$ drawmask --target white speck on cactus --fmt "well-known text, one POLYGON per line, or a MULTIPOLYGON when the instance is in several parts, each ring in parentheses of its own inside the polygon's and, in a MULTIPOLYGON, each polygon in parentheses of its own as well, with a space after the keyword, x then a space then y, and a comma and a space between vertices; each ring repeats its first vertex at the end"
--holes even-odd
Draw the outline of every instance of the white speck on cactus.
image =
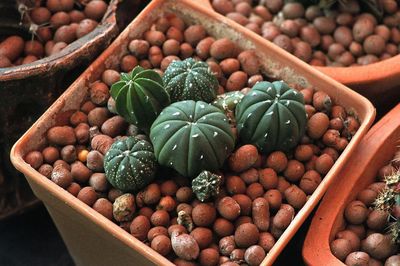
POLYGON ((247 116, 248 119, 252 114, 253 113, 249 113, 247 116))
POLYGON ((288 125, 289 123, 290 125, 290 122, 292 121, 288 120, 284 123, 288 125))
POLYGON ((204 155, 201 155, 200 158, 201 161, 204 157, 204 155))
POLYGON ((286 102, 286 106, 289 106, 290 102, 288 99, 286 102))
POLYGON ((137 156, 138 152, 134 152, 133 155, 133 156, 137 156))
POLYGON ((170 126, 170 124, 168 124, 164 126, 164 129, 168 129, 170 126))
POLYGON ((199 135, 200 134, 196 134, 192 135, 193 138, 197 138, 199 135))
POLYGON ((293 94, 296 95, 299 93, 295 90, 292 90, 293 94))
POLYGON ((213 137, 216 137, 218 134, 218 132, 214 131, 213 137))
POLYGON ((256 96, 257 94, 258 93, 254 92, 250 95, 252 96, 256 96))
POLYGON ((198 105, 200 106, 200 108, 204 109, 205 107, 205 105, 203 104, 198 105))
POLYGON ((270 92, 272 88, 273 87, 268 87, 267 90, 267 92, 270 92))
POLYGON ((173 151, 177 148, 177 144, 175 144, 172 149, 173 151))
POLYGON ((269 111, 266 115, 270 116, 271 115, 275 112, 272 111, 270 113, 269 111))
POLYGON ((266 138, 267 138, 268 134, 268 132, 263 136, 266 138))
POLYGON ((180 112, 176 112, 171 115, 176 116, 180 115, 180 112))

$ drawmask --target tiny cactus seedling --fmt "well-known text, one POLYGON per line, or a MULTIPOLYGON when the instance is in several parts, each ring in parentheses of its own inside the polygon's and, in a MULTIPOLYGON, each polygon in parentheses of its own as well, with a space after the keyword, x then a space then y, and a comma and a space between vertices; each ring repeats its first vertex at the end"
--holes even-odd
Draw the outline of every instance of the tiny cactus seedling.
POLYGON ((104 167, 107 180, 116 188, 122 191, 137 191, 143 188, 153 180, 155 175, 157 164, 152 145, 147 141, 139 139, 135 137, 130 137, 117 141, 115 141, 107 152, 104 158, 104 167))
POLYGON ((242 99, 242 98, 246 95, 239 91, 235 91, 231 92, 228 92, 217 96, 216 100, 213 101, 212 104, 213 105, 225 112, 225 113, 229 119, 229 123, 233 126, 236 126, 235 114, 235 110, 237 105, 242 99))
POLYGON ((182 101, 172 104, 165 108, 154 122, 150 131, 150 138, 153 143, 156 157, 160 165, 166 166, 174 169, 183 176, 192 178, 196 176, 203 170, 216 171, 222 166, 225 160, 234 148, 235 140, 226 116, 222 111, 213 106, 201 101, 182 101))
POLYGON ((166 70, 163 76, 163 80, 166 86, 166 90, 170 95, 172 102, 187 100, 202 101, 209 103, 215 99, 218 86, 218 80, 211 72, 207 63, 201 61, 197 61, 192 58, 189 58, 182 61, 173 61, 166 70))
POLYGON ((268 82, 258 82, 243 98, 236 107, 235 114, 237 125, 238 134, 243 142, 257 146, 261 152, 269 153, 275 150, 280 150, 287 151, 295 147, 305 131, 307 120, 304 104, 304 99, 302 94, 291 88, 282 81, 276 81, 272 83, 268 82))
POLYGON ((218 195, 222 179, 221 176, 214 174, 208 171, 202 171, 196 178, 192 180, 192 189, 198 199, 203 202, 208 199, 214 196, 218 195))
POLYGON ((191 215, 188 214, 184 211, 182 210, 178 212, 178 216, 177 221, 178 224, 183 226, 188 230, 186 231, 191 232, 194 228, 194 224, 191 215))
POLYGON ((139 66, 137 66, 129 73, 122 73, 120 81, 114 83, 111 87, 110 93, 115 102, 116 112, 130 123, 136 125, 142 130, 147 131, 163 108, 170 103, 169 95, 164 88, 163 82, 161 76, 156 72, 152 70, 146 70, 139 66))

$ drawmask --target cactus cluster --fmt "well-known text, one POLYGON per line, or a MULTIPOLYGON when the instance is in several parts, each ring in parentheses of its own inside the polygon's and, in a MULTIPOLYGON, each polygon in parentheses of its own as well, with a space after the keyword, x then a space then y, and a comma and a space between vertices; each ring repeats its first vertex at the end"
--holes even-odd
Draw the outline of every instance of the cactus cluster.
POLYGON ((396 170, 396 171, 389 175, 384 178, 385 183, 386 185, 384 189, 380 192, 374 202, 374 207, 379 210, 384 210, 390 212, 389 221, 388 231, 394 243, 400 243, 400 237, 399 239, 400 231, 400 222, 399 218, 400 202, 400 170, 396 170))

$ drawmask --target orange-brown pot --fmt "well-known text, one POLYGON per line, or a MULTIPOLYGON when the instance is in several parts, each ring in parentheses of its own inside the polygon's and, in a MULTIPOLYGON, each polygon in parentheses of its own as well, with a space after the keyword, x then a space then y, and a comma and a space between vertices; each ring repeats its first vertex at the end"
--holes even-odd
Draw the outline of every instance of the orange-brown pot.
POLYGON ((398 147, 400 140, 400 103, 398 105, 373 126, 358 146, 353 155, 339 174, 340 177, 333 183, 324 197, 313 219, 305 240, 303 247, 303 257, 306 263, 310 265, 345 265, 333 255, 330 249, 330 242, 333 241, 336 233, 343 229, 344 223, 343 213, 345 208, 350 201, 354 200, 359 192, 375 181, 378 172, 380 168, 388 163, 393 157, 398 147))
MULTIPOLYGON (((378 109, 379 113, 384 113, 399 102, 400 96, 400 55, 398 55, 389 59, 379 62, 364 66, 346 67, 322 67, 316 66, 317 69, 327 75, 356 91, 369 99, 378 109)), ((200 0, 204 5, 212 8, 211 4, 212 0, 200 0)))
POLYGON ((277 79, 282 79, 290 83, 298 83, 303 86, 312 85, 330 95, 334 101, 357 114, 361 122, 361 126, 349 144, 314 193, 296 216, 290 225, 264 260, 263 265, 271 265, 318 202, 343 165, 349 158, 363 136, 371 125, 375 115, 374 107, 368 100, 316 70, 290 54, 265 41, 259 36, 241 27, 222 16, 190 0, 153 0, 141 14, 134 20, 114 42, 75 82, 61 97, 33 126, 15 145, 12 151, 11 158, 16 168, 24 173, 37 196, 42 199, 55 222, 75 261, 79 265, 141 265, 145 264, 172 265, 169 261, 116 225, 40 174, 23 161, 24 155, 31 150, 40 149, 45 143, 45 132, 57 123, 58 119, 65 112, 78 109, 82 101, 88 93, 88 84, 100 78, 103 71, 117 65, 121 58, 128 53, 127 46, 130 40, 140 37, 151 25, 158 18, 167 13, 172 13, 180 17, 189 24, 197 23, 203 25, 210 35, 219 38, 226 37, 236 42, 241 49, 254 49, 263 65, 264 74, 277 79))

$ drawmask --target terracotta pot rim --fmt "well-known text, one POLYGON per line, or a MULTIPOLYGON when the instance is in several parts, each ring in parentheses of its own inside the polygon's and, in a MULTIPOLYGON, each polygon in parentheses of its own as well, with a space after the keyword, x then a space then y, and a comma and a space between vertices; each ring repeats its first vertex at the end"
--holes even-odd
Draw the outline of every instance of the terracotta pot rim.
MULTIPOLYGON (((235 37, 246 37, 246 42, 258 47, 271 51, 269 60, 273 60, 274 56, 279 57, 279 63, 285 62, 283 66, 277 64, 289 72, 282 74, 286 77, 290 74, 301 75, 303 80, 315 79, 314 83, 323 83, 322 90, 330 91, 333 97, 339 97, 344 102, 351 103, 362 112, 362 124, 349 145, 305 205, 298 213, 292 223, 290 228, 286 230, 262 265, 271 265, 292 236, 299 228, 313 208, 318 202, 323 193, 333 180, 334 176, 356 147, 360 140, 372 123, 375 116, 375 109, 367 99, 330 78, 293 56, 269 43, 264 42, 262 37, 237 25, 231 21, 207 8, 189 0, 153 0, 146 8, 120 35, 117 40, 129 36, 132 25, 137 26, 134 21, 142 21, 154 9, 165 4, 187 7, 191 11, 195 11, 202 16, 207 16, 212 20, 220 23, 222 28, 227 28, 236 33, 235 37), (296 69, 298 73, 292 73, 291 69, 296 69), (340 94, 339 96, 333 95, 335 93, 340 94)), ((39 133, 35 131, 46 129, 45 121, 51 120, 67 105, 69 98, 80 86, 87 85, 89 78, 95 74, 91 73, 103 65, 111 64, 113 60, 108 58, 120 44, 115 40, 109 47, 64 93, 46 112, 20 139, 13 147, 11 154, 11 160, 15 167, 29 177, 30 182, 34 183, 75 209, 81 214, 100 226, 108 233, 119 239, 129 247, 138 251, 148 259, 156 263, 172 265, 168 260, 135 238, 101 215, 49 180, 25 163, 23 159, 25 150, 31 138, 39 133)))
POLYGON ((73 67, 75 60, 78 60, 82 52, 86 50, 95 43, 100 42, 106 39, 108 35, 112 34, 118 30, 116 23, 116 16, 115 11, 119 0, 111 0, 106 12, 101 21, 93 31, 69 44, 66 48, 55 54, 27 64, 5 68, 0 68, 0 82, 7 81, 25 79, 27 78, 41 75, 42 76, 48 75, 49 71, 61 70, 62 69, 67 70, 73 67))
POLYGON ((335 79, 342 83, 346 83, 346 85, 351 86, 351 85, 367 83, 372 81, 381 80, 395 76, 400 74, 400 54, 388 59, 367 65, 361 66, 340 67, 322 66, 313 66, 317 69, 330 76, 335 77, 335 79))

